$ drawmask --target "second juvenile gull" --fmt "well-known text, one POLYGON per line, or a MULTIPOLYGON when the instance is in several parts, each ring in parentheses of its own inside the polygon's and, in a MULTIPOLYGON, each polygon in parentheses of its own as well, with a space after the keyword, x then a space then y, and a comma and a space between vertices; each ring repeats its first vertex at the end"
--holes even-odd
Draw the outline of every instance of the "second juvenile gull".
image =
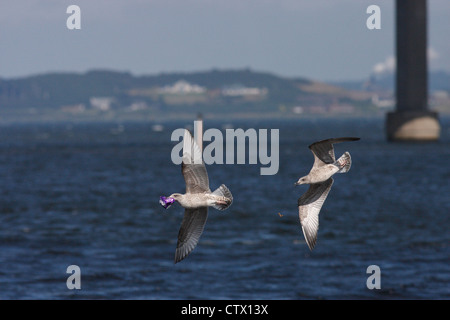
POLYGON ((312 250, 316 243, 319 224, 319 214, 323 204, 328 195, 334 180, 332 177, 335 173, 345 173, 349 171, 351 166, 351 158, 349 152, 345 152, 337 161, 335 158, 333 144, 348 141, 355 141, 361 139, 354 137, 343 137, 341 138, 334 138, 318 141, 310 145, 309 148, 312 152, 314 156, 314 164, 308 175, 300 178, 294 185, 310 184, 309 188, 298 200, 299 216, 304 236, 308 247, 312 250))

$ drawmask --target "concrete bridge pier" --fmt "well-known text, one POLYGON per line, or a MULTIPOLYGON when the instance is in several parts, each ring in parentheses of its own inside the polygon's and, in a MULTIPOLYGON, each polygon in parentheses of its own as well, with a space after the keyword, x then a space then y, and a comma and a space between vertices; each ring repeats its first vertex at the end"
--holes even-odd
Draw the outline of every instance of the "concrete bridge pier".
POLYGON ((421 111, 416 112, 412 111, 413 112, 389 112, 386 119, 387 135, 388 140, 393 141, 435 141, 439 139, 440 135, 440 126, 437 112, 421 111))
POLYGON ((438 140, 440 135, 440 126, 437 113, 428 110, 428 85, 427 62, 427 0, 396 0, 396 55, 397 59, 396 90, 396 96, 397 102, 396 111, 388 113, 386 119, 387 140, 395 141, 399 140, 426 141, 438 140))

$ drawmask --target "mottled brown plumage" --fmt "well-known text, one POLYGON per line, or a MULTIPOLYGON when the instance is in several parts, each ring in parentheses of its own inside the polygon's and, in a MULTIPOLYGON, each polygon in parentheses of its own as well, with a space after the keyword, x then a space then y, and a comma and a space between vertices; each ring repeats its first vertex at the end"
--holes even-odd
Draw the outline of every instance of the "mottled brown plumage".
POLYGON ((297 181, 295 185, 310 184, 309 189, 298 200, 299 217, 305 239, 308 246, 311 251, 316 244, 319 225, 319 214, 325 200, 326 199, 334 181, 332 177, 335 173, 345 173, 349 171, 351 166, 351 159, 350 154, 346 151, 337 161, 335 158, 333 144, 348 141, 355 141, 361 138, 344 137, 342 138, 335 138, 319 141, 314 143, 309 146, 314 156, 314 163, 309 173, 297 181))
POLYGON ((196 246, 205 226, 208 214, 208 207, 211 206, 219 210, 225 210, 231 205, 233 198, 231 193, 226 186, 222 185, 212 193, 209 187, 209 180, 205 165, 201 159, 201 152, 194 141, 190 133, 187 129, 184 135, 183 150, 182 173, 184 177, 186 186, 186 194, 175 193, 170 196, 176 200, 185 210, 184 216, 180 227, 175 255, 175 263, 184 259, 196 246))

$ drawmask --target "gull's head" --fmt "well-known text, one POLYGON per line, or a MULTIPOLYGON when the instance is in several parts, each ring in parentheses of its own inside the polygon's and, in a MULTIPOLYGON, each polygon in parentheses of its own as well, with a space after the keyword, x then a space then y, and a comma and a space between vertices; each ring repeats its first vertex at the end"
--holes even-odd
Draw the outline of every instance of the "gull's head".
POLYGON ((175 201, 179 201, 182 197, 183 195, 179 193, 174 193, 170 195, 169 198, 173 198, 175 201))
POLYGON ((295 183, 295 186, 304 184, 308 184, 309 182, 309 180, 306 176, 301 178, 295 183))

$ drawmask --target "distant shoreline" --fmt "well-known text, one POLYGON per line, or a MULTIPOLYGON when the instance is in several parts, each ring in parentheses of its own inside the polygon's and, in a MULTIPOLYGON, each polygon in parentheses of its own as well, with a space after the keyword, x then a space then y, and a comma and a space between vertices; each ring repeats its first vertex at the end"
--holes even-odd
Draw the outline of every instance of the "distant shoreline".
MULTIPOLYGON (((110 115, 86 117, 78 116, 62 116, 56 117, 50 114, 28 115, 17 115, 4 117, 0 116, 0 124, 17 123, 118 123, 122 122, 157 123, 164 123, 176 121, 192 121, 198 118, 198 113, 187 114, 189 113, 184 113, 176 115, 172 114, 168 115, 148 116, 118 116, 110 115)), ((360 114, 356 115, 328 114, 315 115, 311 114, 297 115, 268 112, 266 113, 254 113, 247 112, 243 113, 220 114, 216 115, 210 113, 201 113, 202 119, 214 121, 221 120, 225 121, 248 120, 292 120, 333 119, 380 119, 384 118, 385 114, 374 114, 368 115, 360 114)))

